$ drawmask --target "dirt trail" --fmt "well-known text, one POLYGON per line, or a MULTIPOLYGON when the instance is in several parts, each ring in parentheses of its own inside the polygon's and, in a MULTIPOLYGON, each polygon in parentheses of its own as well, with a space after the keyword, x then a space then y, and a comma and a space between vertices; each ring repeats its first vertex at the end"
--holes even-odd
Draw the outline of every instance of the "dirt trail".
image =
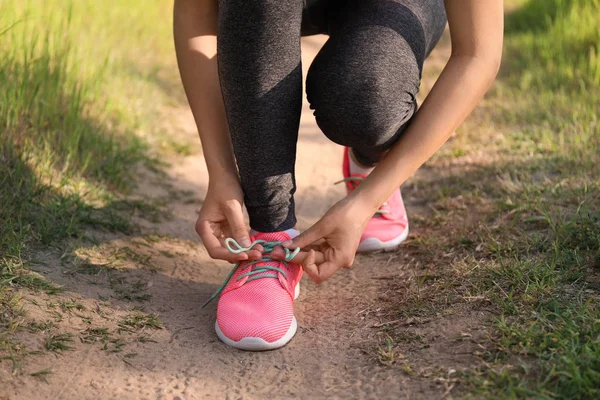
MULTIPOLYGON (((144 291, 152 296, 150 300, 140 303, 114 299, 114 289, 105 284, 115 276, 69 274, 69 268, 51 253, 45 255, 46 266, 37 267, 39 272, 66 286, 66 297, 80 302, 86 309, 79 312, 64 312, 59 328, 81 335, 91 326, 108 328, 108 332, 117 332, 134 304, 141 304, 145 313, 157 313, 164 329, 136 328, 119 333, 126 345, 114 352, 103 350, 103 342, 83 343, 77 338, 70 344, 75 350, 29 356, 27 363, 27 373, 48 368, 52 370, 45 384, 41 379, 24 374, 13 377, 0 375, 0 393, 11 399, 165 399, 358 398, 442 398, 451 387, 420 372, 425 368, 447 370, 472 362, 472 344, 456 344, 456 337, 471 326, 466 318, 443 316, 412 331, 427 339, 429 345, 394 350, 396 360, 409 359, 412 367, 399 361, 389 367, 377 359, 386 352, 382 323, 399 318, 390 311, 390 300, 396 294, 388 283, 390 277, 410 279, 414 259, 408 251, 358 257, 354 268, 342 271, 321 286, 316 286, 305 276, 296 308, 299 330, 292 342, 281 350, 259 353, 243 352, 227 347, 218 340, 214 332, 216 300, 204 309, 199 307, 221 283, 231 266, 210 259, 198 241, 193 228, 199 206, 197 199, 203 198, 207 184, 207 176, 202 156, 194 155, 173 161, 166 180, 183 196, 171 196, 169 207, 172 216, 159 223, 142 222, 144 234, 155 233, 150 243, 147 236, 104 236, 93 233, 100 242, 100 250, 86 256, 92 266, 106 261, 110 249, 134 248, 137 259, 124 257, 123 268, 127 282, 142 282, 144 291), (156 272, 149 271, 139 254, 150 256, 156 272)), ((340 178, 341 148, 327 140, 318 129, 306 103, 301 122, 297 171, 298 190, 297 207, 301 229, 308 227, 345 193, 342 185, 332 185, 340 178)), ((169 195, 168 191, 149 177, 141 183, 139 196, 158 197, 169 195)), ((322 36, 305 40, 303 57, 305 70, 323 41, 322 36)), ((22 341, 34 349, 43 346, 41 335, 24 335, 22 341)), ((27 304, 27 312, 44 320, 49 314, 45 308, 27 304)), ((423 212, 423 207, 412 206, 410 190, 406 191, 410 216, 423 212)), ((438 64, 448 51, 446 43, 433 62, 438 64)), ((108 350, 119 343, 108 341, 108 350)))

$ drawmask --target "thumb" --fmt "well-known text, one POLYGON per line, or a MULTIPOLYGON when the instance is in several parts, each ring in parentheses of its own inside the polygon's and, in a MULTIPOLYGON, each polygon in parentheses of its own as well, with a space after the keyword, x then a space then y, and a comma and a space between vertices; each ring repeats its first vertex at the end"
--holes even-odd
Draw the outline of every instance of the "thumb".
POLYGON ((224 212, 230 227, 232 236, 241 246, 245 247, 249 247, 251 243, 250 237, 244 220, 241 205, 236 202, 235 203, 224 206, 224 212))
POLYGON ((302 248, 306 247, 315 242, 323 238, 324 234, 322 231, 320 222, 318 222, 307 230, 303 232, 291 241, 287 241, 283 243, 283 246, 289 248, 302 248))

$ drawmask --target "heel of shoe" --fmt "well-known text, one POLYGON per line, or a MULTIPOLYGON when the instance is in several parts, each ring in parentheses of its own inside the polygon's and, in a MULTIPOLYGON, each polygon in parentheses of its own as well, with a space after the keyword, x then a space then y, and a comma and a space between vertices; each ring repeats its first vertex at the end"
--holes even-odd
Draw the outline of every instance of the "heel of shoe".
POLYGON ((409 228, 408 223, 403 232, 397 237, 385 242, 383 242, 376 238, 368 238, 362 241, 359 245, 357 252, 359 253, 363 253, 379 251, 392 251, 396 249, 401 243, 405 241, 407 237, 409 232, 409 228))

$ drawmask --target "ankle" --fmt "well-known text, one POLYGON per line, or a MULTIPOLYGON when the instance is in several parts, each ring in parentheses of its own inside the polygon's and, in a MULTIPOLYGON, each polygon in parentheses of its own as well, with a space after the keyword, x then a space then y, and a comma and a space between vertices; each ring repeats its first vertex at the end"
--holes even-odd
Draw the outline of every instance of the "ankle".
POLYGON ((375 165, 369 166, 365 165, 358 161, 353 149, 349 149, 350 173, 353 175, 359 174, 360 175, 367 175, 374 169, 375 165))
MULTIPOLYGON (((300 231, 295 228, 297 227, 294 227, 286 230, 278 231, 285 233, 292 239, 299 235, 300 231)), ((254 229, 250 229, 250 235, 254 237, 258 234, 261 233, 267 233, 265 232, 261 232, 254 229)), ((272 232, 275 233, 277 232, 272 232)))

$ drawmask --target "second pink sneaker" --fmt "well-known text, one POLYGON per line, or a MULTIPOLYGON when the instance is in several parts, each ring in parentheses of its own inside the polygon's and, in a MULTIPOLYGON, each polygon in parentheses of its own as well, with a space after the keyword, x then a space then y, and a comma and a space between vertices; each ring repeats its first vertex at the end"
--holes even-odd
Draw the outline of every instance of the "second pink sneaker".
MULTIPOLYGON (((407 238, 409 230, 405 207, 399 189, 396 189, 390 197, 380 208, 367 224, 360 241, 358 252, 368 252, 380 250, 390 251, 396 248, 407 238)), ((351 175, 350 170, 349 148, 344 148, 343 172, 344 180, 348 194, 355 189, 366 176, 358 174, 351 175)))
POLYGON ((266 251, 261 262, 246 262, 236 265, 221 289, 214 296, 220 293, 215 328, 218 337, 226 344, 244 350, 270 350, 284 346, 292 339, 297 329, 297 322, 294 316, 293 303, 299 294, 299 284, 302 274, 302 268, 295 263, 272 260, 268 257, 268 253, 273 247, 291 238, 285 232, 259 233, 251 239, 264 247, 266 251))

